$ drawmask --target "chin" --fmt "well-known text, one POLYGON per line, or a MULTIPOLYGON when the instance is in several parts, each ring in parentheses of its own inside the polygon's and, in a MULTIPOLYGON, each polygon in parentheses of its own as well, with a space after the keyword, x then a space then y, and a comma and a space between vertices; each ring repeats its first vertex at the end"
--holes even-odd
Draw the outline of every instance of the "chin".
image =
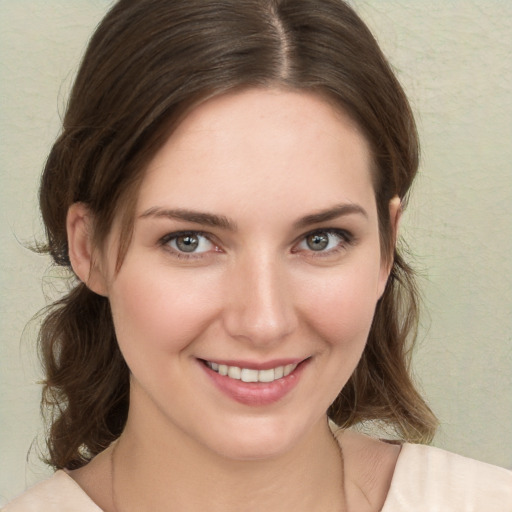
POLYGON ((286 441, 289 441, 278 437, 272 438, 268 436, 265 438, 252 438, 237 435, 236 439, 232 438, 224 443, 217 445, 214 450, 217 454, 226 459, 241 461, 246 461, 269 460, 278 458, 288 452, 293 444, 286 441))
POLYGON ((208 443, 213 451, 224 458, 232 460, 247 461, 266 460, 278 458, 294 450, 301 442, 305 441, 311 431, 311 425, 305 425, 301 427, 298 423, 291 421, 274 421, 270 418, 259 418, 251 417, 238 422, 236 426, 229 429, 220 427, 219 436, 212 432, 211 442, 208 443))

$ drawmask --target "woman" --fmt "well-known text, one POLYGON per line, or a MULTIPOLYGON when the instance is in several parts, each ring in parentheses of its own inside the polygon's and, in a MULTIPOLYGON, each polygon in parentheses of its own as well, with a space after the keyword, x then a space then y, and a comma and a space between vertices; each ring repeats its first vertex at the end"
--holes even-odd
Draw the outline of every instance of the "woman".
POLYGON ((4 510, 168 510, 387 510, 509 510, 512 480, 509 472, 419 445, 385 443, 346 429, 366 420, 379 420, 394 428, 405 442, 428 442, 437 421, 410 381, 407 355, 416 320, 415 292, 410 270, 395 247, 401 211, 418 166, 418 150, 414 121, 404 94, 369 31, 350 8, 339 0, 245 1, 122 0, 113 7, 92 38, 74 86, 60 136, 52 150, 43 175, 40 200, 50 252, 57 264, 72 268, 79 282, 49 313, 41 331, 41 348, 47 376, 42 404, 54 409, 48 443, 50 464, 61 471, 8 506, 4 510))

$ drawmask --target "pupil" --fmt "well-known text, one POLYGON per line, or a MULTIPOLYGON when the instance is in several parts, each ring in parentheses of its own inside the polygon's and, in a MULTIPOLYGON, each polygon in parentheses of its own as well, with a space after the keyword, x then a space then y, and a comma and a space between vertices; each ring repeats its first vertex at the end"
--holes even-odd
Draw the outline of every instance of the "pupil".
POLYGON ((193 252, 197 247, 199 242, 197 237, 192 235, 186 235, 176 238, 176 244, 179 249, 184 252, 193 252))
POLYGON ((315 251, 319 251, 325 249, 328 245, 329 242, 327 234, 314 234, 307 237, 307 244, 309 248, 315 251))

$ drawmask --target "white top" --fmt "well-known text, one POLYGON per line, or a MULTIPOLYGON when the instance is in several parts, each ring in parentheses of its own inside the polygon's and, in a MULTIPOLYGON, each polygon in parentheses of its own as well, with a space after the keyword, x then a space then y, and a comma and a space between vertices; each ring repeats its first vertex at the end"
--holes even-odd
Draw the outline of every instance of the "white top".
POLYGON ((450 511, 465 512, 512 512, 512 471, 468 458, 433 447, 422 445, 404 444, 398 459, 388 494, 381 512, 446 512, 450 511))
MULTIPOLYGON (((470 459, 433 447, 405 443, 402 447, 397 463, 387 498, 381 512, 512 512, 512 471, 470 459)), ((51 478, 36 485, 3 508, 0 512, 103 512, 65 471, 57 471, 51 478)))

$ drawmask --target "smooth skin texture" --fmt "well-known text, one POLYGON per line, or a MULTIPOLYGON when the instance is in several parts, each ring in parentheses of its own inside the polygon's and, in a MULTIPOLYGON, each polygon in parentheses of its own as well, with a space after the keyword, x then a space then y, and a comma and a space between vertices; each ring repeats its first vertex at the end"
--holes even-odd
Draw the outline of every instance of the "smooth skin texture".
MULTIPOLYGON (((120 348, 132 373, 129 419, 116 449, 116 495, 122 511, 164 510, 170 502, 179 510, 252 510, 336 511, 343 510, 342 473, 339 451, 327 424, 326 411, 353 372, 364 348, 377 301, 384 290, 390 264, 381 254, 369 145, 353 120, 313 93, 260 89, 227 94, 204 102, 187 116, 149 165, 138 196, 133 238, 120 270, 115 270, 119 229, 116 222, 103 248, 92 247, 91 218, 85 204, 73 204, 68 215, 70 255, 75 272, 91 289, 109 298, 120 348), (241 361, 256 365, 285 359, 304 360, 290 390, 278 400, 264 405, 240 403, 214 385, 204 362, 241 361)), ((385 499, 399 448, 349 434, 344 448, 347 504, 361 510, 378 510, 385 499)), ((110 511, 110 462, 106 453, 72 475, 101 507, 110 511)), ((399 217, 399 200, 390 203, 393 226, 399 217)))

